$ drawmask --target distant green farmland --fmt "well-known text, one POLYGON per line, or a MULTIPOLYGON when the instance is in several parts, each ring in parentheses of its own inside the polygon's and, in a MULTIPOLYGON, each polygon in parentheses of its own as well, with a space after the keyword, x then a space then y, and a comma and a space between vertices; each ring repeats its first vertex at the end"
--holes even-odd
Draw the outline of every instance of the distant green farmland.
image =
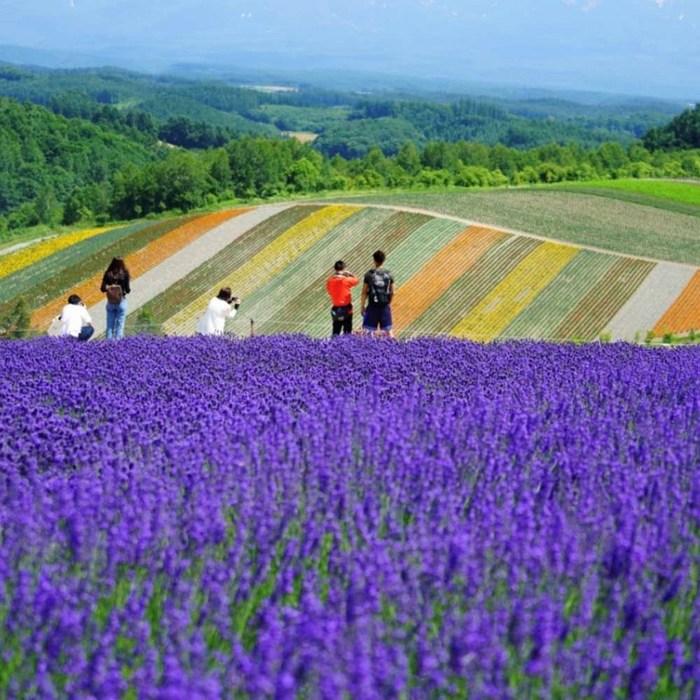
POLYGON ((628 179, 621 180, 601 180, 569 185, 570 187, 595 188, 609 189, 640 194, 675 202, 690 204, 700 207, 700 180, 695 182, 660 180, 628 179))
POLYGON ((623 180, 604 180, 576 183, 561 183, 554 186, 557 190, 588 194, 615 199, 657 208, 676 213, 696 215, 700 204, 700 181, 677 181, 627 179, 623 180))

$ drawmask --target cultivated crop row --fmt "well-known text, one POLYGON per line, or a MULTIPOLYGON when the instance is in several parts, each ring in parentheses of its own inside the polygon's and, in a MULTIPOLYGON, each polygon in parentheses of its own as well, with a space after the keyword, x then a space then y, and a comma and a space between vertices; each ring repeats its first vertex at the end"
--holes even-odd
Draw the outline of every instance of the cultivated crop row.
POLYGON ((442 295, 455 282, 472 267, 475 263, 494 243, 502 238, 506 234, 490 229, 469 227, 459 231, 458 235, 440 249, 421 267, 400 284, 394 301, 392 305, 395 329, 400 332, 408 327, 442 295))
POLYGON ((503 331, 502 336, 508 338, 533 338, 560 341, 572 339, 567 336, 556 336, 557 329, 565 319, 577 306, 585 295, 598 284, 601 279, 619 260, 616 256, 585 250, 581 250, 570 262, 552 281, 503 331))
POLYGON ((521 231, 576 245, 593 247, 623 254, 700 266, 700 209, 695 215, 677 213, 589 194, 537 188, 532 190, 522 189, 495 190, 484 192, 453 192, 441 194, 388 195, 364 196, 353 199, 370 205, 374 203, 413 207, 459 217, 469 221, 487 222, 492 226, 521 231))
MULTIPOLYGON (((302 332, 317 336, 328 334, 326 280, 334 260, 342 257, 353 271, 361 275, 371 266, 371 251, 383 247, 398 289, 393 305, 395 328, 401 335, 450 334, 484 340, 513 337, 540 337, 559 340, 597 338, 614 319, 624 338, 640 315, 624 307, 634 294, 664 282, 647 278, 656 263, 630 259, 577 248, 473 226, 424 212, 340 205, 310 204, 260 210, 259 216, 216 239, 203 236, 246 210, 241 209, 96 232, 83 232, 82 239, 52 253, 42 244, 0 258, 0 265, 26 251, 39 259, 0 279, 0 314, 6 314, 23 294, 32 310, 31 326, 42 330, 59 311, 68 293, 78 293, 89 306, 103 300, 98 286, 103 272, 113 255, 125 256, 138 291, 126 329, 131 328, 142 305, 147 303, 154 322, 169 334, 190 334, 209 299, 224 285, 245 299, 243 313, 255 321, 257 333, 302 332), (139 277, 149 272, 151 293, 139 288, 139 277), (191 249, 187 260, 180 255, 191 249)), ((656 311, 650 323, 658 334, 689 331, 699 325, 698 282, 692 281, 674 301, 671 289, 681 289, 677 281, 654 298, 656 311)), ((426 195, 426 200, 448 208, 474 201, 469 196, 426 195)), ((577 210, 584 223, 596 223, 598 214, 588 198, 586 208, 577 210)), ((501 192, 498 203, 524 202, 524 192, 501 192)), ((544 191, 537 193, 563 206, 571 193, 544 191)), ((228 329, 248 333, 240 319, 228 329)), ((678 246, 694 232, 672 237, 678 246)))
POLYGON ((645 338, 685 289, 696 272, 696 268, 669 263, 657 263, 644 280, 605 327, 604 334, 612 340, 621 339, 645 338))
POLYGON ((693 277, 683 291, 659 321, 654 328, 654 333, 659 336, 669 333, 681 333, 700 328, 700 270, 693 277))
MULTIPOLYGON (((448 242, 462 227, 454 222, 426 217, 419 214, 412 214, 410 219, 400 226, 403 233, 400 237, 396 237, 389 225, 397 223, 396 219, 388 219, 370 235, 366 235, 351 248, 346 248, 349 260, 353 261, 353 271, 360 277, 360 284, 355 288, 354 295, 355 306, 358 312, 355 321, 356 329, 361 325, 360 308, 362 282, 365 272, 373 266, 372 253, 379 247, 388 255, 387 264, 396 281, 397 287, 401 286, 401 280, 408 276, 437 250, 448 242)), ((306 290, 302 295, 309 298, 309 303, 304 313, 305 323, 313 325, 312 335, 325 337, 329 332, 329 315, 330 301, 325 292, 325 279, 328 275, 327 271, 316 280, 317 288, 306 290)))
POLYGON ((46 257, 65 249, 94 236, 98 236, 108 230, 107 228, 91 228, 40 241, 18 251, 0 257, 0 279, 30 266, 46 257))
POLYGON ((218 253, 201 265, 176 281, 165 291, 155 296, 149 304, 155 322, 161 324, 176 314, 185 305, 194 299, 202 297, 212 286, 212 280, 226 280, 225 286, 236 286, 231 277, 232 272, 274 240, 286 230, 320 208, 312 205, 290 207, 274 214, 262 222, 252 227, 218 253))
MULTIPOLYGON (((395 253, 401 245, 433 222, 432 218, 425 215, 399 211, 386 218, 375 228, 349 248, 346 247, 344 255, 349 267, 361 277, 371 265, 371 254, 380 246, 387 254, 390 266, 397 262, 395 253)), ((284 332, 290 328, 283 325, 283 318, 299 319, 302 328, 307 327, 311 334, 318 337, 327 335, 329 331, 329 315, 330 303, 325 287, 328 271, 311 280, 307 287, 285 305, 280 314, 280 325, 271 325, 269 332, 284 332)), ((360 292, 358 287, 354 294, 358 313, 359 309, 360 292)), ((354 326, 360 326, 359 312, 354 326)))
MULTIPOLYGON (((235 279, 235 287, 238 294, 244 298, 258 287, 267 279, 279 273, 291 261, 310 247, 341 222, 359 211, 358 207, 330 205, 310 215, 285 231, 236 270, 235 279)), ((229 283, 230 279, 222 279, 212 282, 208 291, 182 308, 178 313, 163 324, 164 330, 168 333, 193 333, 198 319, 210 298, 216 295, 221 287, 229 283)))
POLYGON ((480 300, 513 270, 517 265, 540 245, 540 241, 523 237, 507 236, 498 240, 489 247, 484 254, 425 311, 406 329, 408 333, 424 334, 447 333, 478 304, 480 300))
POLYGON ((475 306, 473 310, 451 329, 451 335, 487 341, 497 337, 509 323, 514 318, 542 291, 571 260, 579 252, 576 248, 554 243, 543 243, 523 260, 475 306))
MULTIPOLYGON (((134 283, 137 283, 138 277, 213 228, 246 210, 227 210, 190 219, 175 228, 164 227, 159 231, 160 235, 153 237, 149 240, 145 237, 134 240, 138 247, 131 253, 123 256, 134 283)), ((99 269, 89 278, 74 286, 71 291, 79 295, 87 306, 92 306, 103 299, 103 294, 100 289, 104 269, 99 269)), ((65 303, 64 295, 54 298, 33 313, 31 322, 34 328, 47 327, 52 317, 58 314, 65 303)))
POLYGON ((316 324, 322 320, 323 329, 327 331, 326 317, 330 302, 326 295, 322 309, 314 307, 321 291, 325 296, 325 281, 332 273, 334 261, 341 259, 347 262, 349 270, 356 271, 351 262, 354 250, 372 251, 371 245, 378 245, 379 233, 387 220, 394 214, 389 210, 366 208, 342 222, 274 277, 261 286, 246 299, 245 315, 253 319, 257 330, 267 333, 272 326, 283 332, 313 332, 316 324), (295 315, 287 306, 288 302, 297 298, 307 307, 298 309, 301 315, 295 315), (309 289, 313 285, 317 285, 315 289, 309 289))
POLYGON ((635 291, 654 267, 654 263, 626 258, 621 258, 604 274, 597 284, 590 289, 580 300, 578 304, 556 329, 554 334, 554 338, 573 338, 585 340, 592 340, 596 338, 627 300, 635 291))
MULTIPOLYGON (((34 262, 29 266, 0 279, 0 304, 5 305, 12 303, 17 297, 24 295, 28 302, 38 306, 47 299, 36 300, 37 294, 43 284, 54 279, 58 273, 68 269, 80 270, 83 262, 116 243, 124 244, 135 232, 141 232, 144 236, 153 223, 143 221, 128 226, 109 229, 98 235, 92 236, 34 262)), ((168 226, 174 225, 169 221, 168 226)))

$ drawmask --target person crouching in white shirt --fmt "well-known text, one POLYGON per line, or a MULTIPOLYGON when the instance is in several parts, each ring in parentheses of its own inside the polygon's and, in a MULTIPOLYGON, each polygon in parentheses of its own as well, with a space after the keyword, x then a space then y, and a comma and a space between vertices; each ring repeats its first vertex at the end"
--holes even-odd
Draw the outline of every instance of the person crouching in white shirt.
POLYGON ((198 333, 204 335, 223 335, 226 320, 234 318, 240 305, 240 299, 232 295, 231 289, 227 287, 221 289, 216 297, 210 300, 205 313, 198 323, 198 333))
POLYGON ((68 302, 63 308, 60 317, 62 326, 60 335, 73 337, 81 341, 86 341, 93 335, 94 331, 92 324, 92 320, 84 304, 78 295, 73 294, 68 297, 68 302))

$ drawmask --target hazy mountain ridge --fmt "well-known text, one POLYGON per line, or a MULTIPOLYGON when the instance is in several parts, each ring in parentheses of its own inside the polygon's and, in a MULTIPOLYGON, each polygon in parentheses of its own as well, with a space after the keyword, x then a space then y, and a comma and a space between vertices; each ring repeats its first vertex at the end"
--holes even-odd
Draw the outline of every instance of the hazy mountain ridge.
POLYGON ((46 49, 71 49, 87 57, 101 56, 120 66, 163 69, 172 63, 185 61, 196 64, 243 65, 274 68, 367 70, 478 81, 602 90, 693 99, 697 91, 697 76, 700 65, 700 7, 690 0, 541 0, 536 3, 517 0, 473 0, 467 5, 450 0, 399 0, 343 2, 339 0, 311 0, 302 4, 277 0, 212 0, 205 5, 195 5, 189 0, 33 0, 6 0, 0 42, 46 49))

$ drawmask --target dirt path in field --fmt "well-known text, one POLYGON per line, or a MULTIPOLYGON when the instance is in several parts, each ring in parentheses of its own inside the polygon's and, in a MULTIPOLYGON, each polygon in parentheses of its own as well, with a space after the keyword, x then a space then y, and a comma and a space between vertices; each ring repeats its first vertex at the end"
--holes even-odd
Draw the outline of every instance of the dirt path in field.
POLYGON ((652 271, 636 291, 621 308, 606 327, 604 333, 609 333, 612 340, 629 340, 654 328, 658 322, 689 283, 694 275, 692 268, 684 268, 666 263, 660 263, 652 271))
MULTIPOLYGON (((128 313, 131 314, 186 275, 213 257, 248 230, 275 213, 294 205, 291 203, 262 205, 229 220, 213 229, 145 273, 132 280, 132 292, 128 297, 128 313)), ((88 309, 93 321, 96 337, 104 334, 106 323, 105 302, 101 301, 88 309)))
POLYGON ((30 246, 36 243, 42 242, 56 237, 56 235, 52 235, 26 241, 19 242, 8 247, 0 250, 0 257, 4 256, 30 246))

